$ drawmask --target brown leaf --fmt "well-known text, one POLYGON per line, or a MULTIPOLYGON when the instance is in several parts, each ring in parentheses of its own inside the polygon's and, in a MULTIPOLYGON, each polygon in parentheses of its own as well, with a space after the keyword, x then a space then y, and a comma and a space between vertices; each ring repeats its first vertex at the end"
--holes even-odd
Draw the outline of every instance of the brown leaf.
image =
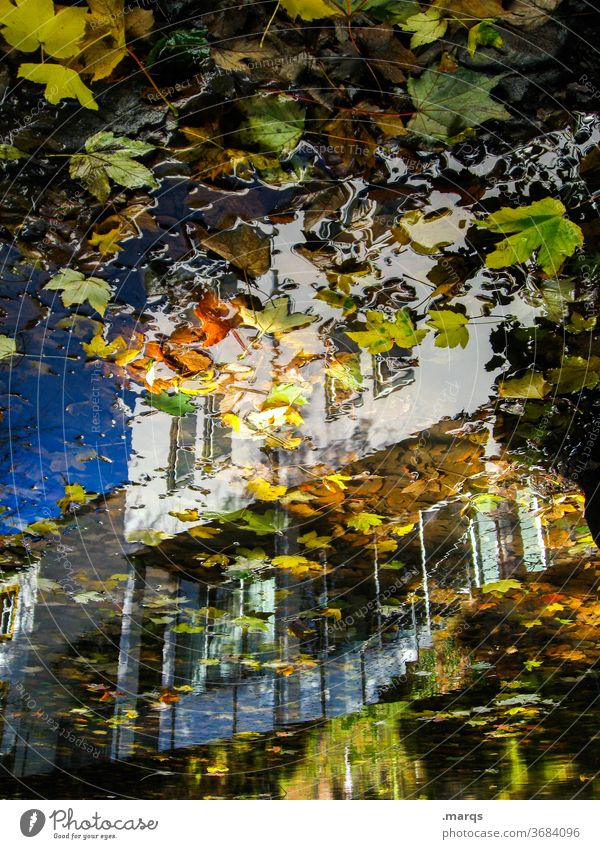
POLYGON ((270 238, 259 232, 256 228, 242 222, 235 228, 208 235, 200 240, 203 247, 217 254, 253 277, 257 277, 267 272, 271 266, 270 247, 270 238))
POLYGON ((353 30, 354 35, 363 51, 363 58, 386 79, 393 83, 401 83, 406 80, 405 69, 413 70, 419 66, 418 60, 414 53, 403 45, 397 37, 394 28, 380 25, 376 27, 357 28, 353 30))

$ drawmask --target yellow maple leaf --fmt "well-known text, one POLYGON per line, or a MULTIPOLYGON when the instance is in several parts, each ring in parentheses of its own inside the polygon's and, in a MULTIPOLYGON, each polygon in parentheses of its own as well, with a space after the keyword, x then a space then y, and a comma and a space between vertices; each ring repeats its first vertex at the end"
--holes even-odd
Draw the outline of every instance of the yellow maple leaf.
POLYGON ((46 85, 44 96, 49 103, 56 104, 61 100, 67 98, 76 98, 83 107, 94 110, 98 110, 98 106, 91 91, 83 82, 76 71, 58 64, 50 63, 25 63, 20 65, 17 76, 46 85))
POLYGON ((89 17, 86 38, 82 51, 85 67, 83 73, 92 74, 92 82, 108 77, 126 55, 124 0, 87 0, 91 11, 89 17))
POLYGON ((8 0, 0 0, 0 24, 3 36, 10 45, 23 52, 33 52, 42 46, 46 53, 54 58, 63 59, 72 57, 79 52, 79 42, 84 34, 88 9, 71 7, 61 9, 56 15, 53 0, 17 0, 13 3, 8 0))
POLYGON ((287 487, 285 486, 271 484, 263 478, 256 478, 248 483, 248 490, 260 500, 265 501, 276 501, 287 492, 287 487))
POLYGON ((342 10, 326 2, 326 0, 280 0, 280 4, 292 19, 300 18, 308 21, 335 16, 343 15, 342 10))

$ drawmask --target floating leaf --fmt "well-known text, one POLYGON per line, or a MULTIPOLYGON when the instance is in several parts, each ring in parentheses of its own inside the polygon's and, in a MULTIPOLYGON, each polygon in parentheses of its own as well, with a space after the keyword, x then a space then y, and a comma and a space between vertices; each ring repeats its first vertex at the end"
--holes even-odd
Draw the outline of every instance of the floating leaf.
POLYGON ((270 301, 260 310, 251 309, 241 306, 239 314, 243 324, 249 326, 254 327, 264 334, 282 334, 308 325, 317 320, 316 316, 309 315, 302 313, 289 313, 289 296, 281 296, 270 301))
POLYGON ((550 385, 546 381, 540 372, 530 371, 519 378, 514 378, 504 381, 499 385, 498 389, 500 397, 508 398, 527 399, 543 399, 550 389, 550 385))
POLYGON ((503 594, 513 589, 521 589, 522 585, 519 581, 512 579, 505 579, 494 582, 487 583, 480 588, 483 593, 489 593, 493 592, 503 594))
POLYGON ((280 5, 288 14, 294 20, 299 17, 304 20, 310 21, 338 15, 343 15, 343 11, 324 0, 280 0, 280 5))
POLYGON ((239 132, 240 140, 243 144, 255 144, 264 152, 275 152, 279 154, 284 154, 292 150, 301 138, 304 128, 305 108, 293 98, 275 95, 256 96, 242 106, 248 122, 246 126, 239 132))
POLYGON ((66 98, 73 98, 78 100, 81 106, 94 110, 98 110, 98 105, 94 99, 91 91, 83 82, 76 71, 59 64, 47 63, 25 63, 20 65, 18 72, 18 76, 34 82, 46 85, 44 96, 49 103, 56 104, 66 98))
POLYGON ((461 68, 449 75, 429 68, 418 78, 410 77, 407 85, 416 113, 409 122, 408 128, 418 134, 451 141, 466 130, 476 128, 488 120, 508 120, 510 115, 503 106, 492 99, 489 93, 501 80, 502 76, 489 77, 470 70, 461 68))
POLYGON ((537 252, 536 261, 547 274, 556 274, 566 258, 571 256, 583 243, 583 233, 578 225, 564 217, 566 210, 562 202, 554 198, 547 197, 532 204, 514 209, 503 208, 488 216, 486 220, 477 222, 477 226, 506 236, 486 258, 486 266, 490 268, 501 268, 529 260, 537 252))
POLYGON ((155 547, 160 545, 163 541, 172 537, 172 535, 160 530, 150 529, 141 529, 129 532, 127 535, 127 541, 131 543, 139 543, 146 546, 155 547))
POLYGON ((287 486, 273 485, 266 480, 259 477, 249 482, 247 486, 249 491, 258 499, 264 501, 276 501, 282 496, 286 494, 287 486))
POLYGON ((5 335, 0 335, 0 360, 11 357, 17 352, 16 343, 14 339, 5 335))
POLYGON ((323 572, 323 565, 315 561, 312 561, 301 555, 281 555, 276 557, 272 561, 273 565, 277 567, 289 570, 296 575, 301 575, 316 571, 323 572))
POLYGON ((558 394, 579 392, 585 388, 592 389, 596 387, 600 380, 600 357, 593 356, 588 360, 581 357, 571 356, 565 356, 560 368, 550 369, 547 374, 548 381, 556 386, 558 394))
POLYGON ((111 288, 105 281, 95 277, 86 278, 81 272, 67 268, 55 275, 51 279, 45 286, 44 290, 60 291, 63 304, 67 307, 89 303, 100 315, 104 314, 111 295, 111 288))
POLYGON ((307 532, 308 533, 298 537, 298 542, 305 546, 306 548, 311 549, 316 548, 320 549, 331 548, 329 544, 332 539, 332 536, 320 536, 314 531, 307 532))
POLYGON ((0 161, 11 161, 26 157, 27 157, 27 154, 21 151, 13 145, 4 143, 0 145, 0 161))
POLYGON ((195 407, 190 401, 188 396, 182 393, 169 394, 168 392, 164 391, 159 394, 151 394, 146 397, 146 402, 155 409, 169 414, 170 415, 180 417, 195 411, 195 407))
POLYGON ((366 512, 360 512, 346 521, 347 526, 361 532, 367 532, 374 527, 380 526, 384 517, 379 515, 366 512))
POLYGON ((70 159, 70 178, 81 180, 89 191, 102 202, 106 201, 110 194, 110 180, 127 188, 138 188, 146 186, 156 188, 158 184, 151 171, 144 165, 136 161, 136 157, 143 155, 154 149, 152 145, 122 136, 116 136, 111 132, 101 131, 88 138, 85 143, 85 152, 72 155, 70 159))
POLYGON ((469 320, 468 316, 451 310, 429 310, 428 314, 429 316, 428 324, 435 329, 436 333, 434 344, 438 347, 447 348, 453 348, 459 345, 463 348, 467 346, 469 338, 468 330, 466 326, 469 320))
POLYGON ((79 484, 65 485, 65 496, 57 501, 59 508, 64 511, 69 509, 73 505, 82 505, 95 498, 98 493, 92 493, 86 492, 84 488, 79 484))
POLYGON ((385 313, 374 311, 366 311, 366 330, 351 332, 347 331, 347 335, 361 347, 373 354, 380 353, 390 350, 394 344, 404 348, 411 348, 415 345, 420 343, 426 334, 428 330, 416 330, 408 308, 404 308, 397 311, 393 321, 389 320, 385 313))

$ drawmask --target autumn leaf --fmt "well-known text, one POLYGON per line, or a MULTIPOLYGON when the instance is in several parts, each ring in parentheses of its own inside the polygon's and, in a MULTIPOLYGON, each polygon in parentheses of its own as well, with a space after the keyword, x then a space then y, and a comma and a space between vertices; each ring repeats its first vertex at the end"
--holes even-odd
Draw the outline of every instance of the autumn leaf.
POLYGON ((271 266, 270 247, 270 238, 262 233, 255 227, 241 221, 234 228, 213 233, 202 238, 201 243, 203 247, 214 252, 234 265, 251 275, 257 277, 267 272, 271 266))
POLYGON ((94 99, 91 91, 83 82, 76 71, 59 64, 47 63, 25 63, 20 65, 17 75, 30 81, 46 85, 44 96, 49 103, 56 104, 64 98, 73 98, 78 100, 81 106, 94 110, 98 110, 98 105, 94 99))
POLYGON ((463 348, 467 346, 469 338, 468 330, 466 326, 469 320, 468 316, 451 310, 428 310, 429 319, 427 323, 436 330, 435 343, 435 347, 452 348, 459 346, 463 348))
POLYGON ((101 131, 89 137, 84 144, 85 152, 72 155, 70 159, 70 178, 81 180, 88 190, 103 203, 110 196, 110 180, 127 188, 138 188, 146 186, 156 188, 158 184, 151 171, 144 165, 136 161, 136 157, 143 155, 154 149, 152 145, 122 136, 116 136, 111 132, 101 131))
POLYGON ((108 77, 126 55, 124 0, 88 0, 90 11, 87 21, 87 29, 86 38, 82 45, 82 54, 85 65, 83 73, 92 75, 92 82, 108 77))
POLYGON ((289 313, 289 296, 283 296, 272 299, 260 310, 256 310, 242 306, 239 312, 242 324, 256 328, 263 334, 279 335, 308 325, 317 320, 316 316, 300 313, 289 313))
POLYGON ((579 226, 565 217, 566 209, 560 200, 548 197, 528 205, 514 209, 503 208, 488 216, 486 220, 477 222, 477 226, 505 236, 504 240, 497 245, 495 250, 486 257, 486 266, 490 268, 501 268, 529 260, 535 253, 537 263, 549 275, 558 273, 565 259, 571 256, 583 243, 583 233, 579 226))
POLYGON ((248 490, 259 500, 264 501, 276 501, 287 492, 287 486, 273 485, 264 479, 259 477, 249 482, 247 485, 248 490))
POLYGON ((141 529, 132 531, 127 534, 127 541, 131 543, 139 543, 146 546, 153 547, 159 546, 163 541, 172 537, 172 535, 162 531, 153 529, 141 529))
POLYGON ((83 486, 79 484, 65 485, 65 496, 57 501, 58 506, 63 512, 69 509, 74 505, 82 505, 92 500, 96 497, 97 493, 86 492, 83 486))
POLYGON ((449 74, 440 73, 433 69, 427 69, 419 78, 409 77, 408 90, 415 108, 415 113, 407 128, 420 135, 429 136, 446 141, 457 139, 464 131, 476 128, 488 120, 508 120, 511 116, 502 105, 492 100, 489 93, 501 80, 503 76, 488 76, 461 67, 453 73, 449 74))
POLYGON ((448 26, 448 20, 439 8, 433 6, 424 11, 409 17, 406 22, 401 24, 401 28, 405 31, 413 33, 410 43, 411 49, 431 43, 444 35, 448 26))
POLYGON ((600 381, 600 357, 592 356, 588 360, 577 356, 565 356, 559 368, 550 369, 547 373, 547 380, 556 387, 558 393, 567 394, 579 392, 585 388, 594 389, 600 381))
POLYGON ((323 572, 323 565, 317 561, 312 561, 301 555, 281 555, 272 559, 272 564, 277 567, 291 571, 295 575, 303 575, 312 572, 323 572))
POLYGON ((527 399, 542 399, 548 392, 551 386, 546 381, 540 372, 530 371, 519 378, 513 378, 500 383, 498 389, 500 397, 508 398, 527 399))
POLYGON ((280 5, 294 21, 298 17, 304 20, 309 21, 345 14, 341 9, 323 0, 280 0, 280 5))
POLYGON ((298 542, 305 546, 308 549, 324 549, 333 547, 329 544, 333 538, 330 536, 322 535, 318 535, 316 531, 311 531, 298 537, 298 542))
POLYGON ((187 529, 188 532, 192 537, 200 539, 211 539, 220 534, 220 530, 217 528, 212 528, 202 524, 187 529))
POLYGON ((44 288, 45 290, 60 291, 63 304, 67 307, 88 303, 101 315, 104 314, 111 295, 111 289, 108 283, 96 277, 86 278, 81 272, 68 268, 63 270, 51 278, 44 288))
POLYGON ((9 337, 5 335, 0 335, 0 360, 11 357, 17 352, 16 343, 14 339, 9 337))
POLYGON ((279 154, 284 154, 292 150, 301 138, 304 128, 305 108, 293 98, 275 95, 262 95, 253 98, 242 106, 246 119, 246 124, 238 133, 242 145, 255 145, 264 152, 275 152, 279 154))
POLYGON ((491 19, 481 21, 469 29, 468 40, 467 47, 472 59, 476 53, 477 46, 490 46, 500 50, 504 45, 504 41, 499 31, 491 25, 494 21, 491 19))
POLYGON ((160 394, 151 394, 146 398, 146 402, 155 409, 169 414, 173 416, 180 417, 184 416, 195 411, 195 407, 189 400, 188 396, 182 393, 178 393, 170 394, 163 390, 160 394))
POLYGON ((362 348, 373 354, 380 353, 390 350, 395 344, 403 348, 411 348, 415 345, 420 343, 426 334, 428 330, 416 330, 409 311, 406 307, 397 311, 393 320, 389 320, 385 313, 370 310, 366 312, 366 329, 362 331, 347 331, 346 334, 362 348))
POLYGON ((1 143, 0 146, 0 162, 14 161, 22 158, 26 158, 28 155, 13 145, 5 143, 1 143))
POLYGON ((481 592, 486 593, 491 593, 491 592, 503 594, 513 589, 521 589, 522 585, 519 581, 512 579, 504 579, 494 582, 487 583, 481 587, 481 592))
POLYGON ((366 512, 360 512, 346 521, 347 526, 360 532, 367 532, 373 528, 382 524, 383 516, 366 512))
POLYGON ((189 508, 180 512, 176 511, 169 511, 169 515, 173 516, 182 522, 197 521, 199 518, 199 514, 197 509, 193 508, 189 508))
POLYGON ((8 0, 0 0, 0 24, 3 28, 1 34, 10 45, 23 52, 33 52, 42 46, 45 53, 57 59, 66 59, 73 56, 79 52, 78 42, 83 36, 88 12, 87 8, 65 7, 56 12, 53 0, 17 0, 13 3, 8 0))

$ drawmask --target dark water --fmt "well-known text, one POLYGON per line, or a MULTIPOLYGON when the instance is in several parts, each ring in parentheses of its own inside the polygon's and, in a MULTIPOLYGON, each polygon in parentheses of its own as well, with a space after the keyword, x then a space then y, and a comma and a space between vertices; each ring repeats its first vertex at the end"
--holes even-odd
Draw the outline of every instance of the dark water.
MULTIPOLYGON (((74 323, 53 293, 40 293, 41 277, 12 248, 5 251, 1 284, 6 333, 16 332, 21 356, 2 366, 8 413, 2 464, 5 544, 2 554, 0 670, 0 759, 5 797, 524 798, 598 797, 598 718, 596 553, 582 517, 582 498, 573 487, 561 486, 542 464, 526 471, 507 441, 495 381, 505 368, 495 340, 514 326, 531 327, 551 309, 526 282, 514 295, 504 272, 478 271, 456 299, 475 318, 466 348, 441 349, 426 339, 417 358, 351 352, 363 390, 322 379, 334 309, 314 297, 318 276, 308 256, 326 241, 329 254, 371 262, 393 303, 414 305, 429 297, 441 257, 410 248, 399 251, 388 222, 409 196, 425 213, 448 209, 444 220, 453 248, 470 261, 464 230, 473 213, 473 185, 483 199, 540 189, 548 193, 576 181, 576 164, 599 140, 595 124, 582 116, 578 126, 503 152, 429 156, 414 174, 399 160, 389 162, 388 191, 351 180, 335 214, 297 213, 275 226, 266 216, 292 202, 288 188, 249 190, 265 229, 277 240, 270 270, 257 281, 256 295, 292 297, 294 311, 312 310, 320 320, 300 331, 243 352, 232 336, 217 345, 216 360, 238 363, 235 379, 265 396, 272 380, 300 380, 294 358, 307 351, 316 358, 302 367, 301 445, 292 453, 281 441, 266 452, 264 433, 232 433, 213 394, 193 396, 194 412, 179 418, 148 408, 140 385, 116 365, 85 359, 80 345, 97 331, 84 309, 74 323), (308 498, 262 504, 273 512, 266 530, 222 519, 217 535, 193 539, 175 513, 197 508, 204 517, 257 506, 247 483, 259 475, 308 498), (357 539, 335 512, 345 485, 369 511, 395 520, 393 539, 357 539), (76 482, 98 497, 40 538, 15 534, 32 522, 58 518, 65 484, 76 482), (274 557, 308 558, 309 569, 275 568, 274 557), (318 489, 335 471, 346 476, 340 484, 318 489), (310 514, 311 496, 325 509, 310 514), (311 547, 308 533, 326 540, 311 547), (499 502, 480 500, 491 491, 499 502)), ((224 299, 243 286, 218 261, 190 248, 185 229, 190 222, 215 223, 234 199, 201 196, 197 186, 166 179, 153 210, 159 229, 130 240, 111 265, 118 303, 109 314, 111 336, 136 330, 152 340, 169 332, 189 314, 180 293, 215 284, 224 299)))

